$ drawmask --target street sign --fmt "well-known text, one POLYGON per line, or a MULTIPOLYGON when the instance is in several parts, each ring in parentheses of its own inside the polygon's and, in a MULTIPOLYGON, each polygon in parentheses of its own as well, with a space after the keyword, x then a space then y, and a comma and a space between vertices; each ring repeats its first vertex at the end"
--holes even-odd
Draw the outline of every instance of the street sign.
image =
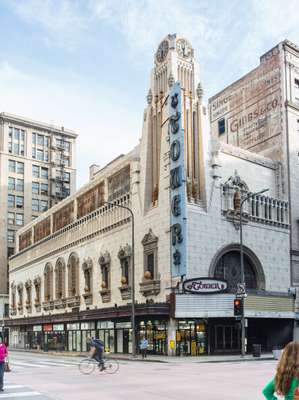
POLYGON ((237 285, 236 297, 238 298, 243 298, 247 297, 246 290, 246 284, 244 283, 240 283, 238 284, 237 285))

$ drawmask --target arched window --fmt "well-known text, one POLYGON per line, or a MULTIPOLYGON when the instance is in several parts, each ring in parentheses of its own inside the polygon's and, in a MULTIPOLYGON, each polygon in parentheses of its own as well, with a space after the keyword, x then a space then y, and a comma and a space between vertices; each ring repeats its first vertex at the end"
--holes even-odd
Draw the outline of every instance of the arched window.
POLYGON ((55 295, 56 299, 60 299, 65 297, 65 263, 63 259, 59 258, 56 263, 55 270, 55 295))
POLYGON ((51 264, 49 263, 47 263, 45 267, 44 274, 44 298, 45 302, 47 302, 53 300, 53 268, 51 264))
MULTIPOLYGON (((237 284, 241 283, 240 255, 240 251, 232 250, 234 251, 229 251, 221 256, 217 263, 214 274, 215 278, 223 279, 227 280, 228 284, 228 289, 236 290, 237 284)), ((256 269, 252 261, 247 254, 244 254, 244 267, 246 287, 248 289, 258 289, 258 280, 257 276, 256 269)))
POLYGON ((79 295, 79 258, 77 254, 76 253, 72 253, 69 258, 68 265, 68 294, 70 297, 79 295))

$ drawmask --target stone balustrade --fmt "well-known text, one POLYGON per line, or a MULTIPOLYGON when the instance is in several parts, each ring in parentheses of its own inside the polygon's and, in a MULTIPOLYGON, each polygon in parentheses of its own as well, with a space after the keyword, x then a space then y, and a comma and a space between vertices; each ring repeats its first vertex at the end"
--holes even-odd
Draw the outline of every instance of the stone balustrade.
POLYGON ((12 271, 20 265, 23 267, 41 259, 46 256, 57 254, 57 252, 74 246, 95 236, 103 234, 121 225, 130 221, 130 216, 128 211, 120 207, 116 207, 119 205, 130 207, 131 206, 130 195, 128 194, 112 202, 116 205, 114 206, 106 204, 89 214, 64 227, 58 231, 50 235, 36 243, 30 246, 11 257, 10 262, 10 271, 12 271))
MULTIPOLYGON (((270 224, 282 227, 289 227, 289 214, 288 203, 289 202, 262 195, 256 195, 249 198, 242 207, 244 217, 251 221, 270 224)), ((222 186, 221 191, 221 205, 222 213, 226 215, 239 214, 239 210, 234 203, 235 199, 235 188, 226 186, 222 186)), ((241 190, 241 199, 245 198, 249 193, 241 190)))

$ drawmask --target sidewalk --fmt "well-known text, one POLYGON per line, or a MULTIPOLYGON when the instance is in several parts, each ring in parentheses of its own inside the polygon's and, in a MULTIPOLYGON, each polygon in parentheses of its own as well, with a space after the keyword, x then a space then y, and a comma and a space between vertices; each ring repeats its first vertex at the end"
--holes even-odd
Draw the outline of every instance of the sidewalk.
MULTIPOLYGON (((147 362, 170 363, 215 363, 253 361, 257 361, 274 360, 273 353, 265 353, 260 356, 262 357, 254 357, 249 354, 243 358, 239 355, 204 355, 194 357, 190 356, 172 356, 152 355, 148 355, 146 359, 142 361, 141 354, 134 358, 129 354, 106 353, 106 356, 110 358, 115 358, 119 360, 138 362, 147 362)), ((62 356, 65 357, 86 357, 87 353, 67 352, 47 352, 35 350, 16 349, 10 348, 10 352, 20 352, 32 354, 44 355, 48 355, 60 357, 62 356)))

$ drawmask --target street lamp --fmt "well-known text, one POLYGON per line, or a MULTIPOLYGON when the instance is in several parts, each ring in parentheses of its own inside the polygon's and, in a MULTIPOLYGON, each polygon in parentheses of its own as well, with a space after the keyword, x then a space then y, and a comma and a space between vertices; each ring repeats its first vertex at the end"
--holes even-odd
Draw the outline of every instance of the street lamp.
MULTIPOLYGON (((246 293, 245 278, 244 265, 243 244, 242 218, 242 208, 244 203, 250 198, 255 196, 260 195, 268 191, 270 189, 263 189, 263 190, 253 193, 249 193, 245 198, 241 200, 240 207, 239 225, 240 227, 240 253, 241 275, 241 286, 243 286, 243 293, 241 293, 242 298, 243 296, 243 302, 246 293)), ((241 318, 241 356, 244 357, 245 355, 245 314, 244 305, 243 303, 241 318)))
POLYGON ((134 214, 131 208, 130 208, 126 206, 114 203, 108 202, 104 202, 107 204, 111 206, 112 207, 117 207, 125 209, 131 214, 132 228, 132 235, 131 239, 132 245, 132 265, 131 280, 132 278, 131 285, 131 294, 132 298, 131 311, 132 337, 132 356, 136 358, 136 346, 135 325, 135 265, 134 254, 135 250, 134 233, 134 214))

